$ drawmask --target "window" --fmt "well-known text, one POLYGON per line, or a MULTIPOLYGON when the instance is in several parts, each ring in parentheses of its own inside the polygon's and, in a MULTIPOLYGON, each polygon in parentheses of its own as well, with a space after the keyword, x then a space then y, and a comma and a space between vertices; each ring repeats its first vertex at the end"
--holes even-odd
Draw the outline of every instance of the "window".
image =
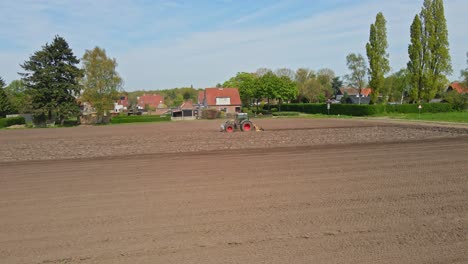
POLYGON ((232 104, 230 102, 230 98, 228 97, 220 97, 216 98, 216 105, 228 105, 232 104))

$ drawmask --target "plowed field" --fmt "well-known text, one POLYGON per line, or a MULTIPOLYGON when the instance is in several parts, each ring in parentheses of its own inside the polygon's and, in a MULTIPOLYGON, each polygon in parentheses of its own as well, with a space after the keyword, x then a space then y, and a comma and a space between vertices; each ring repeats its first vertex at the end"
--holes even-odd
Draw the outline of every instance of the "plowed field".
POLYGON ((0 130, 0 263, 324 263, 468 263, 468 128, 349 120, 267 119, 256 121, 266 129, 263 133, 218 133, 219 121, 204 121, 55 129, 0 130))

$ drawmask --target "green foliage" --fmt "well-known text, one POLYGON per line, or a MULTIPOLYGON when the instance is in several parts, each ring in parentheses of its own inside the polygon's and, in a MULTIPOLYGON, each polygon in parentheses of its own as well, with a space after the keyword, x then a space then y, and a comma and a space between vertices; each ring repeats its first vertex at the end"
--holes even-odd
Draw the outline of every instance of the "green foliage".
POLYGON ((131 123, 152 122, 163 122, 170 121, 172 117, 168 116, 147 115, 143 115, 139 116, 138 115, 132 116, 124 116, 118 115, 120 116, 112 117, 111 120, 110 124, 118 124, 131 123))
POLYGON ((9 126, 18 125, 22 125, 26 123, 24 117, 18 116, 19 117, 1 118, 0 119, 0 128, 9 127, 9 126))
POLYGON ((398 102, 403 103, 404 97, 409 93, 410 89, 410 82, 411 82, 409 73, 407 69, 401 69, 401 70, 385 78, 384 89, 388 92, 389 96, 389 102, 398 102))
POLYGON ((62 124, 69 116, 69 114, 79 111, 79 107, 75 102, 75 96, 80 95, 81 87, 77 80, 83 76, 83 71, 75 66, 80 62, 74 55, 67 42, 62 37, 56 36, 53 40, 51 44, 46 43, 39 52, 37 51, 25 62, 21 66, 27 73, 21 73, 25 85, 28 92, 31 96, 35 116, 52 121, 53 117, 62 124))
POLYGON ((408 71, 410 74, 412 88, 410 92, 410 96, 412 100, 416 101, 420 101, 422 97, 423 85, 424 58, 424 53, 422 41, 423 41, 422 36, 422 26, 420 18, 418 15, 416 15, 411 26, 410 33, 411 31, 411 43, 408 49, 410 60, 407 65, 408 71))
POLYGON ((332 86, 333 78, 335 77, 333 71, 329 69, 321 69, 316 73, 313 71, 305 68, 301 68, 296 71, 296 75, 295 80, 297 88, 297 101, 302 102, 311 102, 315 103, 319 102, 323 102, 333 94, 332 86))
POLYGON ((5 84, 2 78, 0 76, 0 117, 5 117, 6 115, 11 113, 13 109, 9 98, 4 88, 3 88, 5 84))
POLYGON ((447 84, 446 74, 452 73, 451 61, 449 49, 448 33, 443 4, 443 0, 425 0, 420 14, 416 15, 411 26, 411 43, 408 49, 410 60, 408 63, 408 69, 411 75, 412 90, 410 94, 413 100, 418 101, 424 100, 428 101, 434 98, 441 88, 447 84))
POLYGON ((339 90, 343 85, 343 81, 339 79, 341 78, 337 76, 332 79, 332 89, 335 96, 339 91, 339 90))
MULTIPOLYGON (((371 97, 371 103, 377 103, 378 97, 383 90, 384 84, 384 77, 390 70, 389 59, 389 55, 387 51, 388 46, 387 37, 386 20, 381 12, 377 14, 375 23, 371 25, 370 32, 369 41, 366 46, 367 55, 369 62, 369 67, 368 71, 369 75, 369 85, 372 90, 371 97)), ((386 98, 386 94, 383 94, 384 98, 386 98)))
POLYGON ((256 75, 252 73, 240 72, 234 77, 233 77, 227 81, 223 84, 223 87, 237 88, 239 89, 239 93, 242 101, 245 105, 249 105, 250 101, 254 98, 255 93, 255 89, 257 88, 257 79, 256 75))
MULTIPOLYGON (((387 105, 367 105, 345 104, 332 104, 330 108, 330 115, 367 116, 375 115, 385 113, 419 113, 418 104, 387 105)), ((284 104, 281 110, 292 112, 299 112, 311 114, 328 114, 327 105, 325 104, 284 104)), ((442 103, 427 103, 422 105, 421 112, 426 113, 449 112, 454 110, 450 104, 442 103)))
POLYGON ((31 95, 27 93, 26 88, 22 80, 13 80, 5 89, 6 93, 10 100, 12 106, 13 112, 20 113, 31 113, 32 111, 32 102, 31 95))
POLYGON ((468 108, 468 95, 467 93, 461 94, 455 91, 447 92, 444 96, 444 100, 449 103, 454 110, 459 111, 463 111, 468 108))
POLYGON ((127 93, 130 104, 134 107, 137 103, 137 97, 142 95, 146 93, 147 94, 151 94, 153 93, 162 95, 164 98, 164 105, 171 107, 178 107, 184 102, 184 98, 188 98, 188 100, 192 100, 192 102, 197 103, 198 101, 198 92, 200 91, 191 87, 184 87, 182 88, 178 88, 159 90, 148 90, 146 91, 140 90, 129 92, 127 93))
MULTIPOLYGON (((349 86, 359 89, 359 93, 361 93, 361 89, 366 85, 365 77, 367 68, 366 63, 364 57, 360 54, 351 53, 346 57, 347 65, 348 69, 352 72, 350 73, 352 74, 346 75, 346 79, 348 80, 349 86)), ((340 88, 342 87, 338 87, 338 89, 340 88)))
POLYGON ((115 58, 108 58, 105 50, 98 47, 96 47, 92 50, 86 50, 82 59, 84 76, 80 81, 83 87, 83 94, 82 96, 83 100, 89 102, 96 110, 98 116, 103 116, 113 109, 114 101, 117 100, 123 83, 122 79, 116 71, 117 63, 115 58))
MULTIPOLYGON (((422 108, 421 109, 421 113, 432 113, 445 112, 449 112, 453 111, 453 109, 451 105, 446 103, 425 103, 421 104, 422 108)), ((419 111, 418 104, 402 104, 400 105, 387 105, 386 104, 385 109, 387 113, 419 113, 419 111)))

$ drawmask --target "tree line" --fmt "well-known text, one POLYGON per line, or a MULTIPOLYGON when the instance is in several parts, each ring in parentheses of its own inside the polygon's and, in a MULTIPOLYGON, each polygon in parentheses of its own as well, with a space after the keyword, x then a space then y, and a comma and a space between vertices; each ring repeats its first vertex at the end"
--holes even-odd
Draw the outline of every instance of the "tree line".
MULTIPOLYGON (((375 22, 370 25, 369 39, 365 47, 367 58, 358 53, 350 53, 346 58, 346 64, 350 72, 342 78, 336 76, 333 70, 325 68, 316 71, 306 68, 300 68, 295 71, 287 68, 274 69, 261 68, 254 72, 240 72, 219 86, 239 88, 241 98, 245 105, 258 104, 261 99, 276 100, 280 103, 287 102, 317 103, 324 102, 336 94, 344 84, 358 89, 360 95, 363 88, 368 87, 372 89, 371 103, 403 102, 404 98, 413 103, 426 102, 441 94, 449 82, 446 76, 453 73, 449 51, 448 31, 442 0, 424 0, 421 12, 416 14, 410 27, 410 43, 408 47, 408 60, 407 67, 391 74, 388 49, 386 19, 380 11, 376 16, 375 22)), ((10 113, 33 113, 36 120, 43 122, 56 122, 63 123, 65 119, 79 115, 79 104, 76 98, 91 103, 99 115, 105 115, 113 106, 114 101, 123 93, 123 80, 116 70, 117 62, 115 58, 108 57, 104 49, 97 47, 91 50, 87 50, 81 59, 77 58, 64 38, 56 36, 51 43, 47 43, 20 66, 25 71, 20 74, 22 80, 16 80, 7 85, 0 76, 0 117, 10 113)), ((155 91, 165 97, 166 104, 171 107, 179 105, 185 100, 197 101, 198 89, 188 87, 155 91)), ((146 91, 134 91, 127 94, 131 103, 135 106, 137 97, 146 91)), ((460 72, 464 82, 468 87, 468 68, 460 72)))
POLYGON ((18 74, 23 78, 14 81, 4 89, 5 85, 3 79, 0 83, 0 116, 4 116, 9 113, 32 113, 36 123, 51 123, 55 122, 63 124, 65 120, 80 115, 80 100, 90 102, 96 110, 97 114, 101 116, 106 114, 109 110, 113 108, 113 104, 122 90, 123 80, 116 71, 117 63, 115 59, 107 56, 104 49, 97 47, 91 50, 86 50, 81 60, 82 68, 77 67, 80 61, 74 54, 65 39, 56 35, 51 43, 46 43, 41 50, 37 51, 26 61, 19 66, 25 71, 18 74))
MULTIPOLYGON (((414 103, 427 102, 443 92, 449 83, 446 76, 452 73, 451 60, 449 52, 448 30, 444 12, 443 0, 424 0, 421 12, 416 15, 410 28, 410 43, 408 49, 409 60, 407 67, 390 74, 390 57, 388 52, 387 27, 387 22, 382 12, 376 14, 375 22, 370 25, 369 39, 365 47, 367 58, 358 53, 350 53, 346 58, 346 64, 350 72, 341 80, 329 69, 323 69, 316 72, 303 68, 299 69, 295 72, 290 69, 280 69, 274 72, 268 69, 260 69, 253 73, 241 72, 224 83, 223 86, 239 87, 243 102, 250 102, 253 98, 257 100, 261 98, 270 98, 282 100, 288 99, 297 102, 322 102, 334 95, 345 81, 348 86, 358 89, 360 95, 363 88, 367 87, 372 89, 370 102, 374 104, 391 102, 398 102, 402 103, 405 98, 414 103)), ((465 85, 467 85, 468 68, 461 73, 465 85)))

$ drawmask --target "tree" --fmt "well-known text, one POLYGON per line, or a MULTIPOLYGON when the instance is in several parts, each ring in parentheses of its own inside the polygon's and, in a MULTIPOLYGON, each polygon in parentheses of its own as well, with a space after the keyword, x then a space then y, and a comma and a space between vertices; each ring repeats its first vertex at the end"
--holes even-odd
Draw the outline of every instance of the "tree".
POLYGON ((334 93, 334 95, 336 95, 341 87, 343 86, 343 81, 339 79, 341 78, 339 76, 332 78, 332 89, 334 93))
POLYGON ((297 87, 295 82, 289 77, 285 75, 279 77, 279 90, 278 90, 276 99, 279 99, 279 111, 281 111, 281 104, 282 104, 284 100, 289 100, 295 98, 297 95, 297 87))
POLYGON ((270 69, 266 68, 260 68, 254 73, 258 76, 256 77, 261 77, 266 74, 269 73, 273 72, 270 69))
POLYGON ((413 100, 420 101, 422 97, 422 93, 424 86, 424 80, 423 74, 425 66, 425 61, 424 57, 425 53, 425 48, 423 47, 422 28, 420 17, 417 14, 414 19, 410 29, 411 39, 411 43, 408 48, 408 51, 410 60, 407 65, 408 72, 410 73, 410 76, 412 88, 410 92, 410 96, 413 100))
POLYGON ((447 80, 446 75, 452 73, 451 60, 449 50, 448 31, 444 11, 443 0, 425 0, 420 14, 416 15, 411 26, 411 42, 408 49, 410 60, 408 63, 408 69, 411 74, 412 86, 411 97, 415 100, 419 101, 424 100, 428 101, 434 98, 437 93, 446 85, 447 80))
POLYGON ((83 85, 83 94, 82 96, 84 100, 89 102, 96 110, 98 117, 101 117, 107 114, 113 107, 113 103, 118 98, 123 83, 122 79, 116 71, 117 63, 115 58, 108 58, 105 50, 98 47, 96 47, 92 50, 86 50, 82 58, 83 66, 84 76, 81 80, 81 84, 83 85))
POLYGON ((392 85, 392 93, 391 97, 392 97, 394 101, 399 100, 402 105, 405 96, 409 94, 411 83, 410 75, 408 70, 404 68, 393 74, 390 76, 393 78, 392 85))
POLYGON ((278 77, 286 76, 287 77, 291 80, 293 80, 295 76, 295 72, 292 70, 288 68, 280 68, 276 70, 275 73, 278 77))
POLYGON ((295 80, 297 92, 297 101, 309 103, 310 102, 315 103, 320 102, 324 102, 331 93, 331 83, 328 82, 332 76, 330 71, 326 69, 319 70, 317 74, 314 71, 303 68, 301 68, 296 71, 296 76, 295 80))
POLYGON ((322 85, 325 99, 326 98, 330 98, 333 93, 332 85, 333 83, 333 78, 335 78, 335 74, 333 70, 326 68, 322 68, 324 69, 319 69, 317 72, 317 78, 318 82, 322 85))
POLYGON ((295 76, 295 80, 297 87, 297 101, 300 102, 309 102, 307 90, 308 90, 308 83, 309 79, 314 78, 315 78, 315 73, 305 68, 299 68, 296 72, 295 76))
POLYGON ((12 111, 12 107, 9 99, 6 93, 4 88, 5 84, 4 80, 0 77, 0 118, 2 118, 11 113, 12 111))
POLYGON ((234 77, 233 77, 227 81, 223 84, 223 87, 234 87, 239 89, 239 92, 242 102, 246 105, 250 106, 251 102, 251 99, 254 98, 255 90, 256 88, 257 90, 256 81, 257 77, 255 74, 244 72, 240 72, 234 77))
POLYGON ((183 96, 184 100, 188 100, 191 99, 192 96, 191 95, 189 91, 185 91, 183 94, 183 96))
POLYGON ((31 96, 27 93, 26 88, 22 80, 13 80, 5 89, 6 93, 9 98, 14 112, 23 113, 28 113, 32 112, 31 100, 31 96))
MULTIPOLYGON (((370 32, 369 41, 366 45, 366 50, 369 63, 369 67, 368 71, 369 75, 369 85, 372 89, 371 98, 371 103, 376 103, 379 95, 383 88, 385 79, 384 80, 384 76, 390 71, 389 60, 389 56, 387 52, 388 45, 387 38, 386 22, 385 18, 381 12, 379 12, 376 17, 375 23, 370 26, 370 32)), ((386 100, 386 94, 384 94, 384 100, 386 100)))
POLYGON ((350 86, 358 89, 359 93, 359 104, 360 102, 362 88, 364 88, 365 84, 366 71, 367 69, 366 63, 364 57, 360 54, 351 53, 346 57, 347 65, 348 68, 351 72, 351 74, 346 76, 346 80, 347 79, 350 86))
POLYGON ((80 62, 74 55, 66 40, 60 36, 56 36, 50 44, 46 43, 39 52, 37 51, 25 62, 21 66, 26 72, 20 74, 28 92, 31 96, 35 116, 35 120, 40 122, 49 121, 59 121, 62 125, 66 118, 79 114, 79 108, 75 97, 80 93, 81 87, 77 80, 83 76, 83 71, 75 66, 80 62))

